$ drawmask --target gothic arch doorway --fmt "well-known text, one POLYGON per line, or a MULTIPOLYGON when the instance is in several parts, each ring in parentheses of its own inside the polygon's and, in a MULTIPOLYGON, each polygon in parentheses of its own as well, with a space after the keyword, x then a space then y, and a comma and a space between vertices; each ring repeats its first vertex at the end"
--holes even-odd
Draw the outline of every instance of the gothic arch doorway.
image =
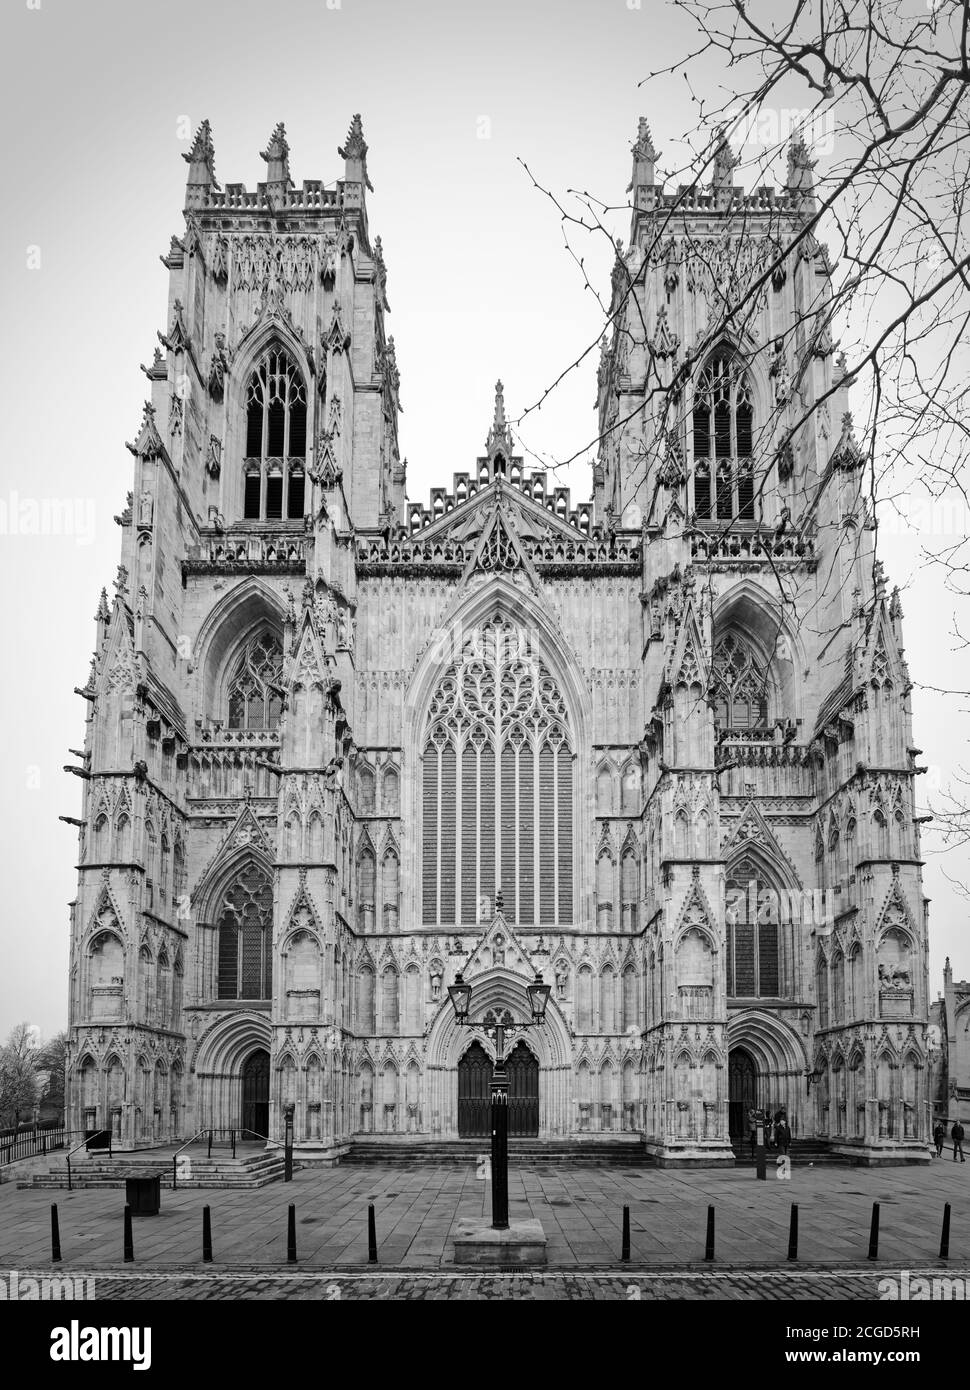
MULTIPOLYGON (((461 1138, 489 1137, 491 1133, 491 1094, 492 1060, 477 1040, 464 1053, 458 1064, 458 1133, 461 1138)), ((508 1133, 510 1137, 537 1137, 539 1132, 539 1061, 525 1043, 520 1041, 512 1048, 507 1060, 509 1091, 508 1133)))
POLYGON ((539 1130, 539 1061, 524 1042, 520 1041, 512 1050, 507 1063, 509 1079, 509 1106, 508 1135, 515 1137, 537 1137, 539 1130))
POLYGON ((242 1071, 242 1130, 251 1132, 243 1138, 267 1137, 269 1125, 270 1055, 265 1049, 257 1049, 251 1053, 245 1062, 242 1071))
POLYGON ((731 1138, 743 1138, 747 1132, 747 1115, 749 1110, 757 1107, 758 1083, 758 1068, 753 1056, 746 1048, 736 1047, 729 1052, 729 1131, 731 1138))
POLYGON ((490 1136, 490 1083, 492 1071, 492 1061, 479 1042, 474 1041, 461 1058, 458 1067, 458 1134, 463 1138, 490 1136))

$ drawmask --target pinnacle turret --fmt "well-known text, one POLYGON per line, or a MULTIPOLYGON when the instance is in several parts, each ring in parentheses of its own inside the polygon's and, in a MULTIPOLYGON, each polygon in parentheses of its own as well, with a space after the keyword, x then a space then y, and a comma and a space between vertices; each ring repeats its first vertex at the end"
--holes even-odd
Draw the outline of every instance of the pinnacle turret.
POLYGON ((336 153, 345 160, 345 182, 363 184, 370 193, 374 191, 368 177, 366 161, 368 146, 363 136, 361 116, 357 112, 352 119, 346 140, 336 153))
POLYGON ((260 152, 260 156, 267 164, 266 185, 276 185, 293 186, 289 168, 289 147, 286 137, 284 122, 279 122, 275 127, 265 150, 260 152))

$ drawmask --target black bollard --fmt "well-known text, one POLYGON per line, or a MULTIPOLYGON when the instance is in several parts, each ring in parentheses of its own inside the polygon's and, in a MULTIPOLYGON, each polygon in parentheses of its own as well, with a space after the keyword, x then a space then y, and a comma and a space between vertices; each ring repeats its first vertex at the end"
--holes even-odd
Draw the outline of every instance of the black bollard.
POLYGON ((296 1230, 295 1205, 290 1204, 288 1208, 287 1260, 288 1263, 295 1263, 297 1259, 296 1246, 296 1230))
POLYGON ((704 1260, 713 1260, 715 1247, 715 1209, 713 1205, 708 1205, 707 1219, 705 1253, 704 1260))
POLYGON ((630 1211, 629 1206, 624 1205, 623 1210, 622 1238, 621 1261, 630 1261, 630 1211))
POLYGON ((213 1257, 212 1246, 211 1219, 211 1213, 209 1204, 203 1207, 203 1262, 212 1262, 213 1257))
POLYGON ((874 1202, 872 1212, 868 1254, 868 1258, 873 1260, 878 1257, 879 1223, 879 1216, 880 1206, 878 1202, 874 1202))
POLYGON ((944 1207, 943 1221, 939 1254, 939 1259, 947 1259, 949 1256, 949 1243, 951 1211, 951 1205, 948 1201, 944 1207))
POLYGON ((376 1230, 375 1209, 373 1204, 368 1204, 368 1261, 371 1263, 376 1263, 378 1259, 376 1230))
POLYGON ((132 1217, 130 1205, 126 1204, 124 1208, 124 1262, 134 1262, 132 1223, 132 1217))
POLYGON ((798 1207, 796 1203, 791 1205, 789 1238, 788 1247, 788 1260, 797 1260, 798 1232, 798 1207))
MULTIPOLYGON (((50 1207, 50 1258, 60 1263, 61 1253, 61 1228, 57 1222, 57 1202, 51 1202, 50 1207)), ((946 1219, 949 1223, 949 1206, 946 1210, 946 1219)))

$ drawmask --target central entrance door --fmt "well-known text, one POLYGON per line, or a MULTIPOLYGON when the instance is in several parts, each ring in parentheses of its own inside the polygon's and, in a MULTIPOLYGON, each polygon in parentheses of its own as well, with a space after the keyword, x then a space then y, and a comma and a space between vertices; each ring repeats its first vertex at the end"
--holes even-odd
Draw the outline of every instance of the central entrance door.
POLYGON ((492 1072, 491 1060, 479 1042, 475 1041, 458 1062, 458 1136, 465 1138, 490 1136, 490 1084, 492 1072))
POLYGON ((757 1108, 757 1087, 758 1075, 756 1063, 750 1053, 745 1048, 734 1048, 729 1053, 729 1133, 732 1138, 744 1138, 748 1131, 748 1111, 757 1108))
POLYGON ((536 1137, 539 1131, 538 1094, 539 1068, 538 1060, 524 1042, 518 1042, 508 1057, 509 1099, 508 1135, 519 1137, 536 1137))
MULTIPOLYGON (((493 1068, 491 1059, 477 1040, 467 1050, 460 1060, 458 1068, 458 1130, 460 1138, 491 1137, 491 1105, 490 1086, 493 1068)), ((511 1050, 507 1060, 509 1091, 508 1133, 510 1137, 536 1137, 539 1131, 539 1108, 538 1101, 539 1065, 535 1056, 522 1041, 511 1050)))
POLYGON ((243 1138, 268 1137, 269 1116, 270 1060, 268 1051, 260 1049, 250 1054, 243 1067, 242 1080, 242 1128, 250 1133, 243 1138))

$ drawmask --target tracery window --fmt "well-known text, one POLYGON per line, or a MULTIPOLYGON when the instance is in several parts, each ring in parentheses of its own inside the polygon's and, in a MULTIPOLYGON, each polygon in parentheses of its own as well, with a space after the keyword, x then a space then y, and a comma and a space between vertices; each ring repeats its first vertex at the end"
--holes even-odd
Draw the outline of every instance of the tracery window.
POLYGON ((270 999, 272 995, 272 930, 273 898, 270 878, 259 864, 251 861, 240 870, 226 891, 218 917, 218 998, 223 999, 270 999))
POLYGON ((246 399, 246 453, 244 463, 244 519, 268 521, 301 518, 304 514, 307 422, 306 390, 301 374, 286 352, 276 344, 266 350, 251 374, 246 399))
POLYGON ((715 721, 719 729, 743 729, 767 726, 768 719, 767 674, 749 645, 740 634, 731 631, 716 642, 712 666, 712 683, 715 701, 715 721))
POLYGON ((271 631, 265 630, 251 638, 247 643, 237 661, 228 688, 228 728, 244 730, 267 730, 278 727, 282 708, 282 695, 281 690, 283 654, 281 642, 271 631))
POLYGON ((766 878, 764 873, 753 859, 745 856, 731 867, 726 880, 727 998, 776 998, 781 993, 780 944, 780 929, 787 910, 786 900, 766 878))
POLYGON ((423 923, 432 924, 474 923, 479 919, 483 900, 494 906, 497 887, 502 887, 504 911, 519 923, 572 923, 573 910, 573 760, 567 711, 553 677, 531 647, 527 634, 497 616, 467 636, 458 659, 440 681, 430 706, 423 756, 423 923))
POLYGON ((702 370, 695 389, 693 415, 694 509, 698 518, 704 520, 755 520, 754 480, 752 453, 753 414, 750 383, 743 366, 736 357, 724 351, 713 354, 702 370))

